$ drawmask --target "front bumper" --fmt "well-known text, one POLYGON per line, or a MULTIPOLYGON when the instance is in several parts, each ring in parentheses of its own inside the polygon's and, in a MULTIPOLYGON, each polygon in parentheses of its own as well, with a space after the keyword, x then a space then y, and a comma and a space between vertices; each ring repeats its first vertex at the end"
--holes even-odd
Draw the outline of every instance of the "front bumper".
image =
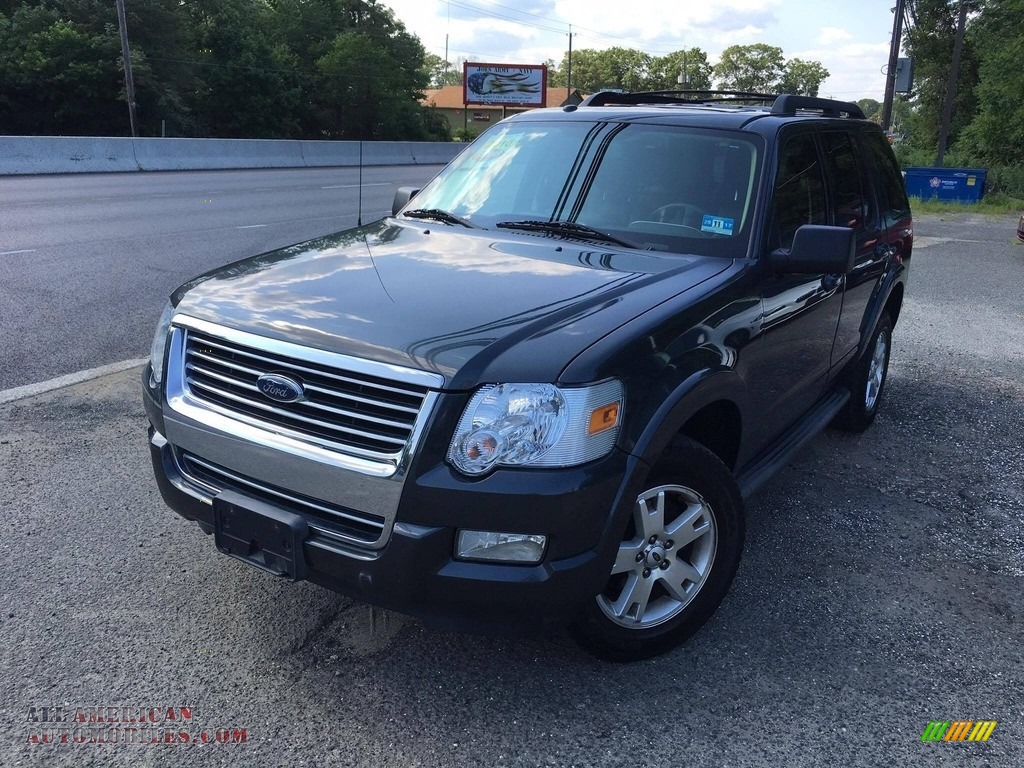
MULTIPOLYGON (((377 549, 352 545, 313 529, 302 546, 308 580, 364 602, 412 615, 435 627, 465 631, 525 632, 566 624, 579 606, 596 595, 606 582, 618 537, 613 535, 615 511, 629 492, 622 481, 637 460, 617 450, 598 463, 564 470, 499 471, 481 480, 466 480, 427 452, 416 464, 430 466, 414 470, 404 485, 393 529, 385 545, 377 549), (454 558, 455 537, 460 527, 548 535, 548 546, 542 563, 531 566, 461 561, 454 558)), ((150 443, 154 472, 164 500, 175 511, 210 534, 215 526, 210 495, 195 487, 175 451, 159 431, 163 423, 161 409, 147 389, 146 403, 151 422, 150 443)))

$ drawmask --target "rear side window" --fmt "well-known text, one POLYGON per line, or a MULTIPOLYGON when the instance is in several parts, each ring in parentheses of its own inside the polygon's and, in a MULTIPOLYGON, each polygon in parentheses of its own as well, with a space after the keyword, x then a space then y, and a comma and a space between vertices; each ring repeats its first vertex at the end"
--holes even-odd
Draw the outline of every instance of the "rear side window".
POLYGON ((863 143, 876 170, 880 185, 882 211, 888 224, 898 221, 910 215, 910 208, 901 171, 890 146, 881 132, 868 131, 861 134, 863 143))
POLYGON ((832 203, 835 225, 858 229, 863 228, 870 219, 872 214, 865 182, 851 136, 845 132, 826 132, 821 135, 828 180, 828 192, 832 203))
POLYGON ((788 138, 779 155, 779 170, 776 178, 773 209, 769 240, 770 249, 791 247, 796 230, 806 224, 828 224, 825 189, 820 161, 814 139, 811 134, 801 134, 788 138))

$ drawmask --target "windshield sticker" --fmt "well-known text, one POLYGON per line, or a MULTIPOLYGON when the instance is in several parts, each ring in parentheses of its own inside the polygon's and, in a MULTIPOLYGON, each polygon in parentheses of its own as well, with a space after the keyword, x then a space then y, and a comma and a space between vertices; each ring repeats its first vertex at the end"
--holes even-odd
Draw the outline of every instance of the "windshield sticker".
POLYGON ((709 215, 704 215, 702 220, 701 231, 706 232, 732 236, 734 228, 734 219, 726 217, 717 217, 709 215))

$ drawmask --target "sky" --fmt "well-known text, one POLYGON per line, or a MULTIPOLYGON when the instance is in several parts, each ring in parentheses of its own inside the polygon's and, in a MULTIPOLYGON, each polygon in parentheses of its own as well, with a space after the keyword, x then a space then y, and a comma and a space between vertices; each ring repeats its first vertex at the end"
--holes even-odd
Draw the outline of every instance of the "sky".
POLYGON ((378 0, 393 9, 408 30, 417 35, 428 51, 443 57, 447 33, 449 61, 464 58, 472 61, 518 64, 541 63, 550 58, 560 62, 567 48, 570 23, 574 32, 573 48, 603 49, 615 46, 641 49, 653 55, 663 55, 682 48, 700 47, 714 64, 724 48, 736 44, 767 43, 781 48, 786 59, 797 58, 820 61, 831 73, 818 95, 850 101, 865 97, 882 99, 892 25, 892 0, 705 0, 699 4, 682 0, 378 0))

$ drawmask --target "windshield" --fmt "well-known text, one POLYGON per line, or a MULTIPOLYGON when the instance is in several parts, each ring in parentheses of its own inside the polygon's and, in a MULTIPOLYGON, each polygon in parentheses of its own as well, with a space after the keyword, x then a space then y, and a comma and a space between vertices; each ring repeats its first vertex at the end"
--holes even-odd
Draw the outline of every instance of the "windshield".
MULTIPOLYGON (((654 250, 738 258, 746 256, 761 152, 759 137, 734 132, 656 125, 562 121, 514 122, 495 126, 483 135, 416 196, 406 210, 443 210, 483 228, 515 226, 516 222, 572 222, 608 235, 610 241, 620 240, 654 250)), ((570 237, 589 237, 584 233, 563 229, 555 234, 570 237)))

